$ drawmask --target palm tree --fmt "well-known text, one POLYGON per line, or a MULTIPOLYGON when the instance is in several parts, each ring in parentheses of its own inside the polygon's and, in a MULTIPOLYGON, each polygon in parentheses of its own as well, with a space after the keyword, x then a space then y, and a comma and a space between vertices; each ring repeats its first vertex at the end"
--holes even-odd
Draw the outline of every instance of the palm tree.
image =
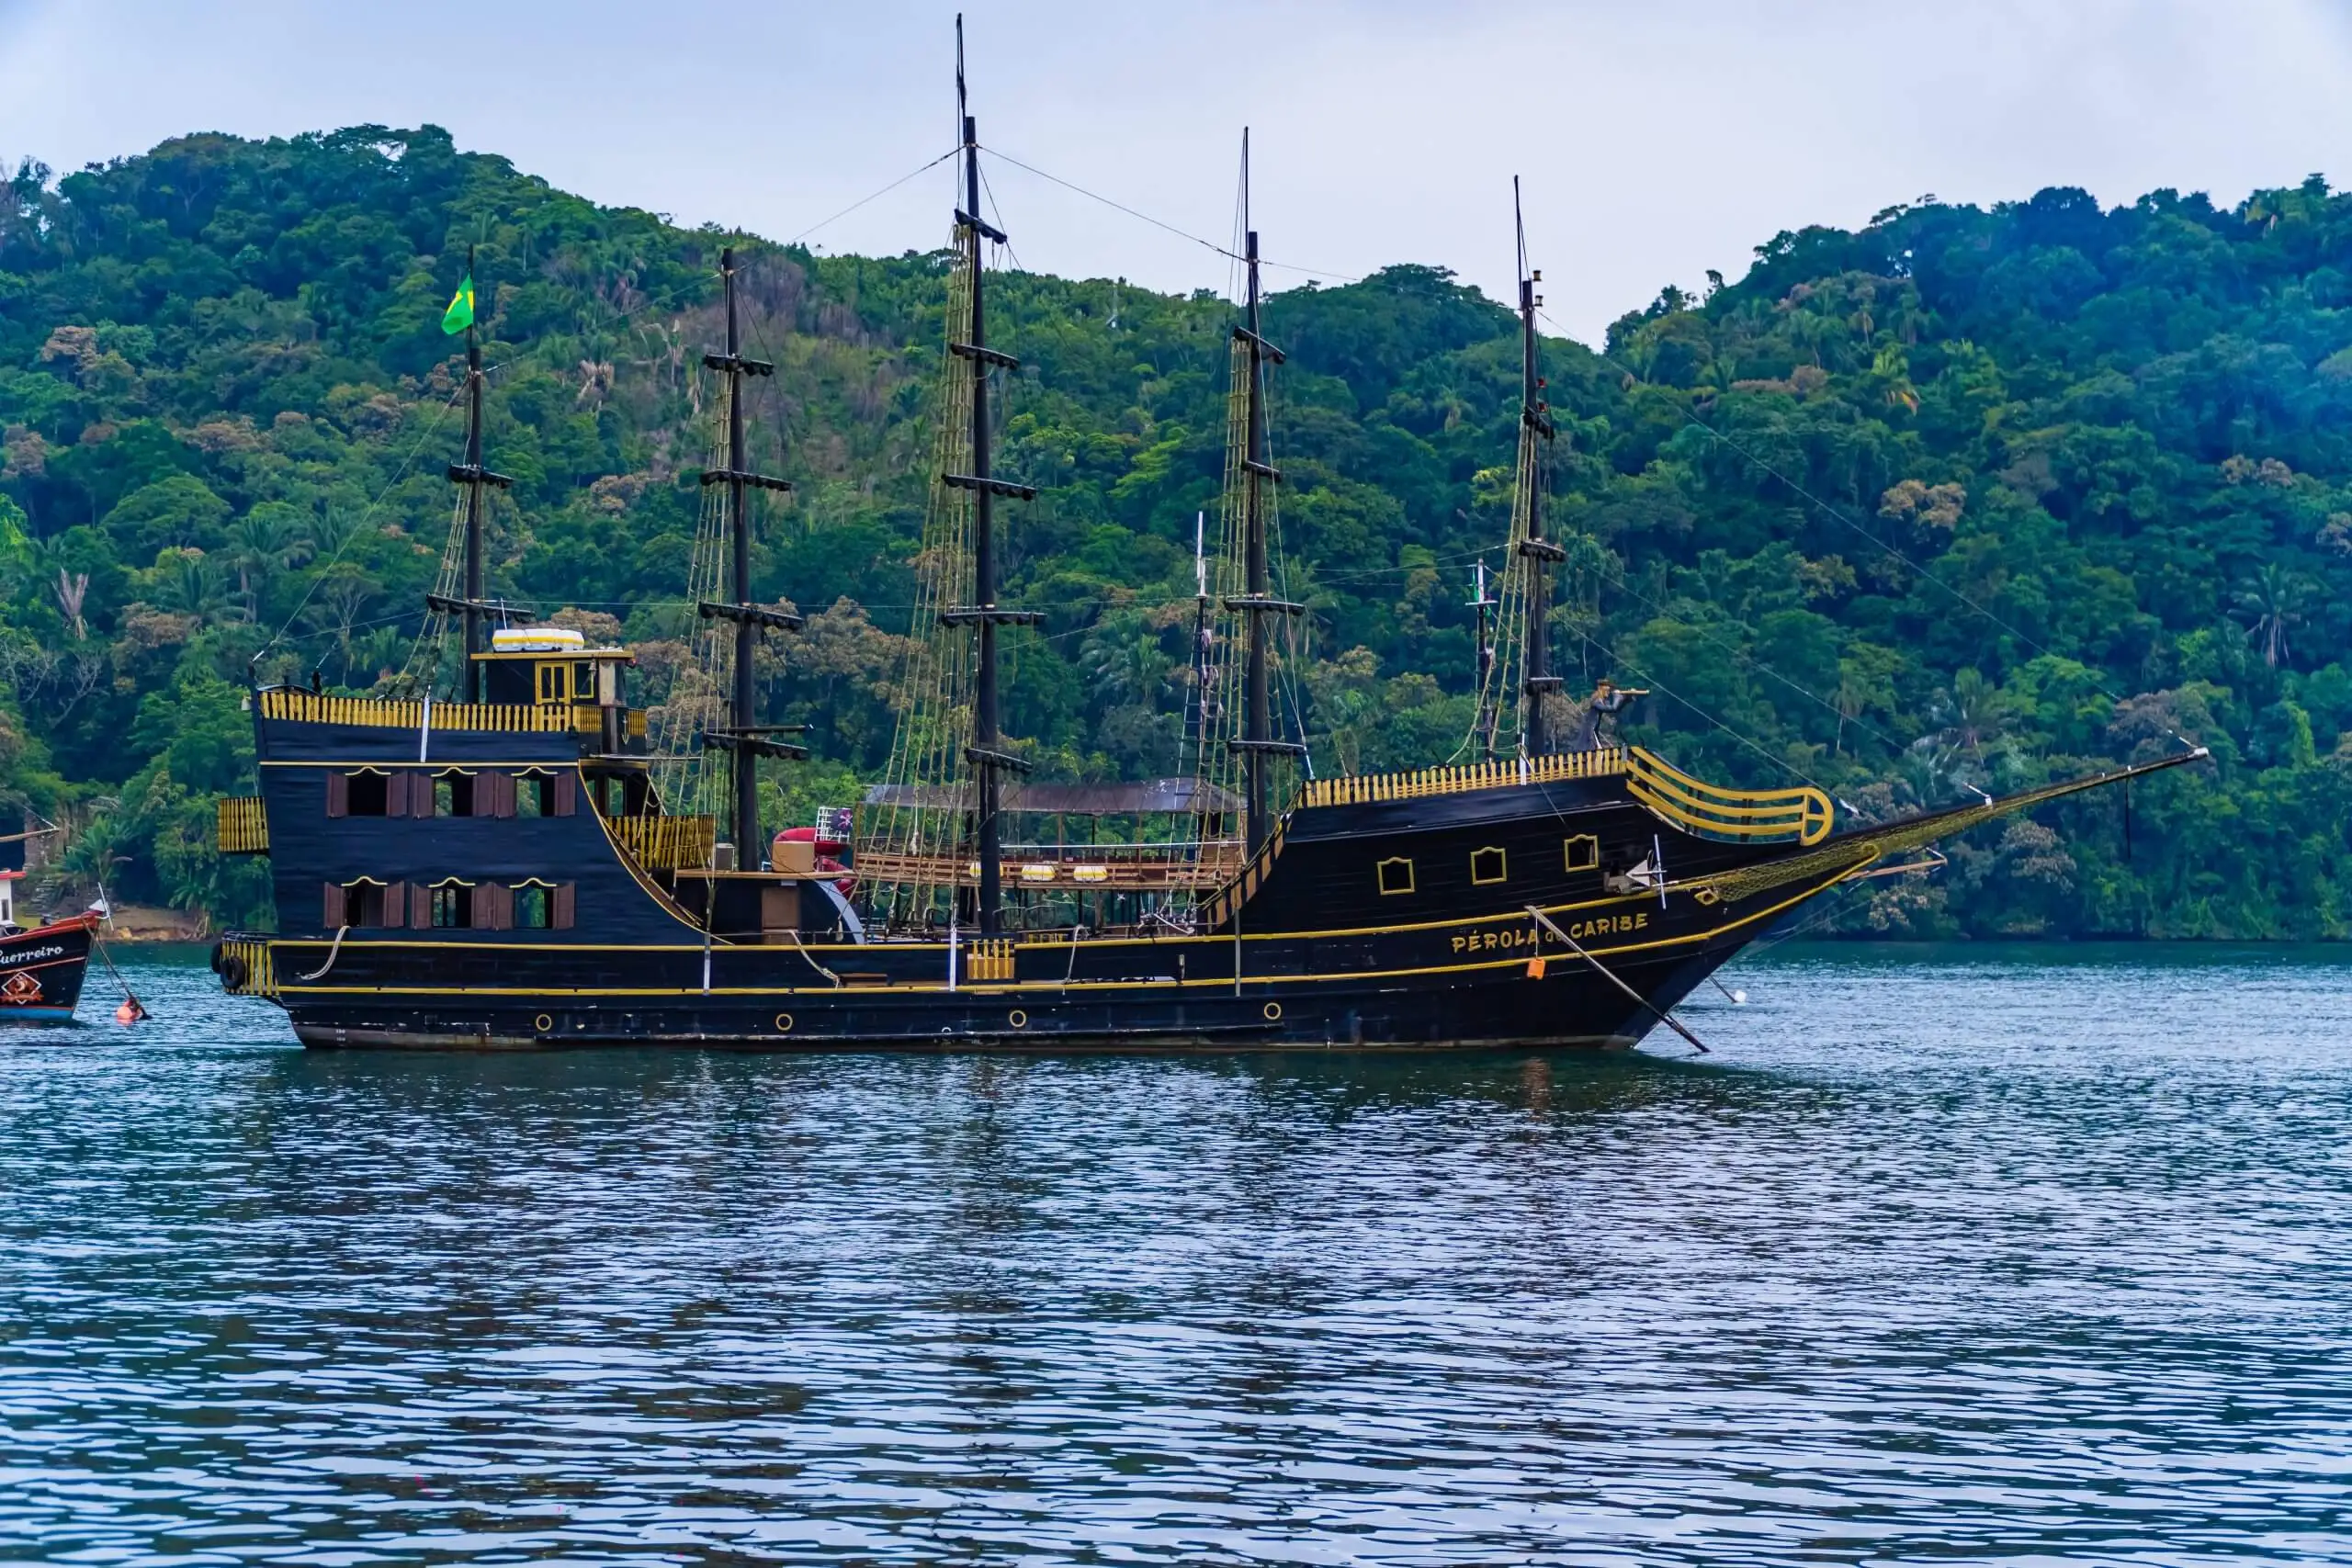
POLYGON ((220 569, 198 550, 180 550, 174 567, 159 569, 158 608, 187 617, 198 624, 220 619, 231 607, 220 569))
POLYGON ((2309 582, 2301 575, 2275 562, 2265 563, 2242 588, 2237 597, 2238 608, 2251 618, 2251 635, 2261 640, 2266 665, 2275 671, 2288 656, 2288 629, 2302 621, 2301 608, 2308 599, 2309 582))
POLYGON ((228 559, 238 579, 238 593, 244 601, 249 617, 259 620, 261 583, 267 576, 302 563, 311 558, 312 546, 309 532, 293 508, 275 503, 266 503, 250 511, 230 532, 228 559))
POLYGON ((329 635, 335 641, 343 661, 343 684, 349 686, 355 656, 354 640, 357 626, 371 604, 376 590, 364 572, 347 561, 331 568, 305 618, 314 634, 329 635))
POLYGON ((1939 738, 1956 750, 1963 749, 1981 761, 1984 742, 1998 734, 2010 716, 2011 705, 2007 696, 1973 667, 1963 667, 1956 672, 1950 692, 1944 700, 1946 723, 1939 738))
POLYGON ((1140 611, 1127 610, 1102 616, 1082 645, 1080 662, 1109 704, 1155 707, 1173 671, 1173 664, 1140 611))

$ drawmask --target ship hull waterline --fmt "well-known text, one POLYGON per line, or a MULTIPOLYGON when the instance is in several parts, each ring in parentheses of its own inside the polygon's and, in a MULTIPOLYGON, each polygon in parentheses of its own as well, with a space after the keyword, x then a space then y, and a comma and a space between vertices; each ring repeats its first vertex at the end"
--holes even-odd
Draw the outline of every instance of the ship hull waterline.
POLYGON ((435 980, 436 962, 480 961, 481 944, 320 941, 275 943, 280 972, 327 973, 282 984, 279 998, 301 1043, 316 1048, 526 1049, 656 1046, 795 1052, 922 1051, 1198 1053, 1279 1049, 1434 1050, 1633 1047, 1661 1017, 1776 920, 1859 868, 1844 868, 1798 887, 1780 889, 1747 908, 1706 908, 1687 894, 1641 894, 1549 910, 1542 922, 1521 910, 1356 941, 1353 952, 1382 967, 1335 972, 1309 966, 1346 941, 1306 937, 1241 942, 1219 936, 1073 944, 1039 938, 1016 950, 1029 970, 1088 962, 1161 969, 1150 979, 946 983, 947 944, 570 950, 561 984, 529 984, 525 975, 556 955, 544 947, 521 952, 502 985, 468 987, 435 980), (894 962, 899 976, 831 984, 820 970, 894 962), (1627 940, 1566 945, 1559 933, 1622 929, 1627 940), (795 969, 815 984, 762 984, 763 976, 795 969), (1237 987, 1230 964, 1238 949, 1246 967, 1237 987))

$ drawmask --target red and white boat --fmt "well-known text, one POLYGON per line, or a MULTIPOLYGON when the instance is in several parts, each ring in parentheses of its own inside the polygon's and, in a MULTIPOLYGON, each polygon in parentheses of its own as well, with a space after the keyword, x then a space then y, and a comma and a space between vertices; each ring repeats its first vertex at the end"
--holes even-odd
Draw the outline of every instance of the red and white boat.
POLYGON ((14 895, 22 872, 0 871, 0 1024, 71 1022, 82 990, 89 956, 102 916, 93 911, 25 929, 15 922, 14 895))

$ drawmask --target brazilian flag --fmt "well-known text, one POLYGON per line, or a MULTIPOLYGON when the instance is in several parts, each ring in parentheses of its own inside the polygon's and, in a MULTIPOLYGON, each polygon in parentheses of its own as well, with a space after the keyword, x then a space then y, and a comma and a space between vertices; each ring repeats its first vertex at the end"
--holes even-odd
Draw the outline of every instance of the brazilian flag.
POLYGON ((455 334, 473 325, 475 318, 475 286, 469 271, 460 284, 444 316, 442 325, 446 334, 455 334))

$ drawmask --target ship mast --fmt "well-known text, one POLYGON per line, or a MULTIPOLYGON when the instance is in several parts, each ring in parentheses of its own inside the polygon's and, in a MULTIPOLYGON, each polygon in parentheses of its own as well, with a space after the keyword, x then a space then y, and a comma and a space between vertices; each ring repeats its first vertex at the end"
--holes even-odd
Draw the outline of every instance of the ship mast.
POLYGON ((1247 401, 1242 471, 1244 594, 1226 599, 1226 607, 1246 617, 1243 737, 1230 743, 1244 757, 1248 852, 1255 855, 1272 835, 1268 762, 1274 756, 1303 754, 1306 748, 1273 737, 1266 615, 1276 614, 1298 615, 1304 607, 1271 597, 1268 567, 1266 487, 1280 480, 1281 475, 1269 460, 1264 366, 1283 363, 1283 355, 1262 337, 1259 235, 1250 225, 1249 200, 1249 133, 1245 127, 1242 163, 1242 215, 1246 275, 1245 324, 1233 328, 1233 337, 1246 354, 1247 401))
POLYGON ((992 501, 1001 496, 1030 501, 1035 489, 998 479, 991 473, 988 396, 989 374, 993 368, 1017 369, 1017 359, 985 346, 982 239, 1006 243, 1007 234, 981 220, 976 120, 967 111, 961 14, 957 17, 956 96, 964 165, 964 203, 955 213, 957 241, 965 252, 969 314, 968 341, 948 344, 951 353, 968 361, 971 374, 969 410, 969 472, 942 474, 944 485, 969 491, 973 498, 971 595, 968 604, 941 612, 944 624, 973 626, 977 640, 972 740, 965 753, 975 782, 974 834, 978 872, 977 920, 981 935, 995 935, 1001 930, 1001 774, 1026 772, 1028 764, 1007 750, 1001 735, 996 630, 1002 625, 1033 624, 1043 618, 1039 613, 1004 610, 998 604, 992 501))
MULTIPOLYGON (((468 418, 463 462, 447 467, 447 479, 464 488, 465 504, 462 532, 462 571, 460 597, 455 603, 428 593, 427 606, 442 612, 458 611, 462 616, 464 652, 458 686, 459 701, 481 702, 488 671, 480 656, 487 651, 486 623, 493 609, 484 599, 482 534, 483 491, 486 487, 508 488, 512 479, 485 469, 482 461, 483 374, 478 332, 469 310, 466 327, 468 418)), ((469 245, 466 275, 469 286, 474 274, 474 250, 469 245)))
POLYGON ((1545 382, 1539 373, 1536 312, 1541 300, 1533 289, 1541 276, 1529 270, 1518 176, 1513 184, 1522 347, 1522 410, 1517 480, 1525 514, 1525 529, 1517 547, 1527 562, 1528 577, 1524 604, 1521 750, 1525 756, 1541 756, 1552 750, 1544 699, 1563 683, 1551 672, 1548 620, 1550 603, 1549 566, 1566 558, 1564 548, 1544 537, 1543 501, 1551 466, 1551 447, 1555 433, 1544 395, 1545 382))
POLYGON ((784 493, 791 489, 788 481, 752 471, 746 462, 742 378, 773 376, 774 365, 741 355, 737 295, 738 268, 732 246, 721 252, 726 340, 724 353, 705 353, 703 365, 724 375, 728 426, 727 467, 702 472, 701 484, 726 486, 726 527, 729 543, 731 602, 700 601, 696 609, 703 618, 726 620, 734 624, 733 668, 726 728, 705 730, 702 745, 731 753, 732 797, 731 832, 738 869, 758 869, 760 852, 757 760, 763 756, 795 759, 806 756, 805 748, 767 738, 784 728, 758 725, 754 662, 758 636, 763 630, 794 630, 803 625, 799 615, 756 604, 751 592, 749 491, 757 488, 784 493))

